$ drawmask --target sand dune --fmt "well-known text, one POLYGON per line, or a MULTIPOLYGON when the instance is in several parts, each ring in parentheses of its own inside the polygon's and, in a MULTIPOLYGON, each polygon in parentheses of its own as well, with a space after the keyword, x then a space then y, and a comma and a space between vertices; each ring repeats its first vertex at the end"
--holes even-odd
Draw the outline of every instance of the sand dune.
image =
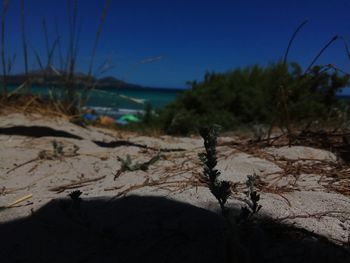
MULTIPOLYGON (((194 258, 186 255, 198 253, 199 240, 208 240, 211 234, 200 232, 210 228, 214 232, 223 227, 220 216, 215 214, 219 208, 215 199, 200 179, 202 169, 197 154, 203 151, 202 140, 198 137, 185 138, 165 136, 153 137, 141 136, 94 127, 84 128, 75 125, 64 119, 57 119, 34 115, 11 114, 6 116, 0 116, 0 206, 4 206, 21 197, 32 194, 32 198, 9 209, 0 210, 0 235, 3 240, 0 247, 12 248, 16 242, 11 235, 19 237, 20 233, 15 234, 17 229, 31 235, 26 228, 30 228, 36 213, 43 218, 49 229, 51 220, 56 232, 61 219, 66 228, 76 228, 67 221, 67 214, 62 214, 58 200, 66 198, 74 190, 81 190, 86 214, 90 221, 89 226, 96 224, 92 231, 100 231, 98 218, 113 216, 112 207, 118 207, 115 211, 122 211, 123 215, 116 216, 115 220, 138 220, 143 217, 145 226, 138 221, 127 225, 130 233, 121 233, 121 237, 129 236, 120 248, 122 252, 119 262, 135 262, 142 259, 135 256, 127 256, 131 249, 125 249, 127 242, 131 242, 138 236, 134 231, 140 231, 147 242, 161 242, 160 251, 154 262, 176 262, 166 260, 161 256, 176 258, 185 262, 197 262, 194 258), (122 170, 122 162, 129 155, 134 165, 146 162, 155 157, 160 157, 146 169, 130 171, 122 170), (163 237, 160 229, 169 227, 165 232, 165 236, 179 228, 188 235, 162 242, 163 237), (200 218, 201 213, 208 220, 200 221, 196 227, 190 225, 200 218), (146 231, 156 228, 157 236, 153 239, 146 231), (179 245, 180 254, 166 249, 179 245), (163 208, 150 209, 159 202, 163 208), (166 205, 177 207, 173 209, 163 209, 166 205), (190 220, 183 218, 188 211, 190 220), (97 207, 96 214, 90 207, 97 207), (5 229, 12 229, 12 233, 5 229)), ((237 147, 238 137, 224 137, 219 139, 218 153, 219 159, 218 167, 222 173, 222 179, 230 181, 235 185, 235 192, 228 202, 234 213, 238 213, 245 200, 245 183, 247 175, 254 174, 259 176, 262 209, 259 216, 275 219, 276 224, 290 224, 303 229, 312 235, 322 236, 338 245, 349 243, 350 215, 350 197, 339 190, 349 184, 349 178, 339 176, 338 181, 324 171, 331 170, 339 161, 333 153, 323 150, 299 146, 275 148, 267 148, 249 152, 237 147)), ((216 234, 215 238, 203 247, 204 254, 200 256, 201 262, 208 262, 222 256, 220 236, 216 234), (209 253, 210 248, 216 250, 209 253)), ((88 247, 96 247, 96 241, 88 241, 91 236, 80 229, 72 234, 73 241, 81 234, 85 243, 78 249, 79 253, 88 247)), ((107 255, 114 250, 107 247, 111 245, 109 240, 103 250, 107 262, 116 258, 107 255)), ((148 253, 141 240, 136 240, 134 246, 144 254, 148 253)), ((22 258, 13 251, 1 255, 10 255, 9 259, 22 258)), ((47 244, 46 250, 56 254, 60 251, 47 244)), ((342 257, 343 261, 319 261, 322 262, 349 262, 349 258, 342 257)), ((339 172, 350 175, 350 170, 345 167, 339 172)), ((28 238, 28 242, 41 243, 36 239, 28 238)), ((74 253, 66 247, 61 249, 69 254, 74 253)), ((126 231, 124 226, 111 231, 126 231)), ((40 233, 37 223, 33 228, 40 233)), ((85 262, 96 262, 91 257, 85 262)), ((69 215, 81 219, 81 215, 69 215)), ((296 248, 295 253, 304 254, 296 248)), ((40 234, 44 240, 47 234, 40 234)), ((260 248, 267 252, 269 248, 260 248)), ((149 259, 150 254, 142 258, 149 259)), ((23 255, 30 256, 28 251, 23 255)), ((272 249, 269 253, 276 254, 272 249)))

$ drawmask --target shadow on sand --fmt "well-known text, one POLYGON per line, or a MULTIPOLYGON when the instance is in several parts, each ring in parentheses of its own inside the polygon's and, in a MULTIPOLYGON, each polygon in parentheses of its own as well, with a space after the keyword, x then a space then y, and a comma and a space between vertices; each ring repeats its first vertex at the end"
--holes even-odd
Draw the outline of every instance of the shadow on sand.
POLYGON ((46 137, 56 137, 69 138, 81 140, 82 139, 81 137, 71 133, 65 131, 53 129, 53 128, 42 126, 11 126, 13 127, 0 128, 0 134, 5 135, 13 135, 26 136, 35 138, 46 137))
MULTIPOLYGON (((145 197, 132 196, 110 201, 99 199, 83 200, 78 207, 71 199, 54 200, 35 212, 30 217, 0 224, 0 258, 2 263, 13 262, 127 262, 131 263, 150 262, 193 262, 226 262, 226 252, 232 248, 226 241, 224 220, 217 214, 191 205, 158 197, 145 197)), ((304 230, 292 229, 287 230, 282 225, 269 223, 269 227, 250 227, 237 235, 239 244, 232 251, 240 250, 237 256, 233 252, 233 262, 350 262, 349 255, 344 248, 336 246, 304 230)))

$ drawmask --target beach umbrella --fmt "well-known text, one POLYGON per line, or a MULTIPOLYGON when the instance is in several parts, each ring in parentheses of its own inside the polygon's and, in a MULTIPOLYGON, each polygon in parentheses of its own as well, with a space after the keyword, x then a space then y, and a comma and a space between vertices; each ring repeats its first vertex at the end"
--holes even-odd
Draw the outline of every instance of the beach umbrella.
POLYGON ((119 118, 119 120, 123 121, 134 122, 138 122, 141 120, 138 117, 132 114, 126 114, 119 118))
POLYGON ((96 121, 98 117, 96 114, 89 113, 85 113, 84 115, 83 113, 83 118, 88 121, 96 121))

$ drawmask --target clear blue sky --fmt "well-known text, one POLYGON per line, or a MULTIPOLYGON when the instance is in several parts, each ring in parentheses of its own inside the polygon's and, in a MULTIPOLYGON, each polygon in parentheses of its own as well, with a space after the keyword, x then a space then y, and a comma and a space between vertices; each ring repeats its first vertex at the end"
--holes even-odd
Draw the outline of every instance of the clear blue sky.
MULTIPOLYGON (((305 67, 325 44, 335 35, 340 35, 350 42, 350 0, 296 0, 292 1, 252 0, 239 1, 227 0, 162 0, 134 0, 122 1, 112 0, 97 50, 96 67, 108 58, 114 66, 106 75, 111 75, 129 82, 148 86, 169 87, 184 87, 187 80, 201 80, 206 71, 222 72, 256 63, 266 65, 281 58, 294 29, 306 18, 309 22, 298 35, 290 52, 289 60, 298 62, 305 67), (158 56, 163 58, 151 63, 140 64, 139 61, 158 56)), ((45 55, 45 43, 42 25, 42 18, 47 20, 50 42, 56 38, 55 28, 56 20, 64 42, 68 33, 67 0, 25 0, 26 24, 28 41, 40 54, 45 55)), ((82 24, 78 58, 78 71, 86 71, 95 35, 104 4, 104 0, 78 0, 78 23, 82 24)), ((17 54, 14 71, 19 72, 23 70, 20 23, 20 0, 10 0, 10 7, 6 22, 6 34, 7 55, 17 54)), ((319 63, 324 64, 332 63, 349 72, 350 62, 346 55, 343 43, 339 40, 320 57, 319 63)), ((30 69, 38 68, 32 51, 30 51, 30 69)))

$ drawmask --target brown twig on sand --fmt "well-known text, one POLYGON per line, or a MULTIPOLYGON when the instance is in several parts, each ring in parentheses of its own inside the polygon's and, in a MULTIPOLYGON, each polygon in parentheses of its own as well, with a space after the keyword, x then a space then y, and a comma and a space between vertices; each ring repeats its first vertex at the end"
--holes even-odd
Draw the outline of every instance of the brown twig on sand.
MULTIPOLYGON (((41 160, 53 160, 62 158, 67 157, 74 157, 78 155, 77 150, 78 152, 79 148, 78 146, 75 146, 73 152, 71 153, 63 153, 65 152, 57 153, 55 151, 55 147, 53 152, 48 151, 44 150, 39 152, 37 157, 18 165, 12 168, 5 173, 8 174, 13 171, 28 164, 41 160)), ((29 172, 33 171, 37 166, 37 165, 33 167, 32 167, 29 172)))
POLYGON ((93 178, 81 179, 80 181, 67 184, 55 187, 49 189, 50 191, 54 191, 58 193, 60 193, 66 190, 71 189, 79 188, 85 186, 90 183, 93 182, 95 182, 105 178, 107 176, 99 176, 101 177, 93 178))
POLYGON ((16 166, 7 171, 6 174, 8 174, 13 171, 17 169, 33 162, 40 160, 40 158, 38 157, 33 159, 32 159, 16 166))
MULTIPOLYGON (((169 189, 171 188, 173 189, 168 191, 173 192, 175 191, 191 187, 206 186, 205 179, 204 181, 202 177, 200 181, 195 177, 199 176, 195 173, 192 173, 192 177, 191 178, 179 179, 171 179, 173 178, 180 175, 178 173, 174 174, 175 173, 172 173, 168 175, 156 180, 153 180, 149 178, 147 178, 140 184, 132 185, 128 187, 122 191, 116 194, 111 200, 113 200, 116 198, 127 195, 129 192, 145 187, 149 187, 156 186, 159 188, 164 188, 164 187, 169 189), (175 188, 177 190, 172 190, 175 188)), ((106 188, 103 190, 107 191, 118 190, 122 188, 123 187, 109 187, 111 188, 106 188)))
MULTIPOLYGON (((163 179, 152 181, 154 180, 149 180, 149 178, 147 178, 143 183, 136 185, 132 185, 117 194, 112 199, 127 195, 129 192, 145 187, 157 186, 159 187, 163 186, 174 187, 182 188, 190 186, 200 186, 201 184, 194 180, 182 180, 168 181, 164 181, 163 179)), ((108 191, 119 189, 121 189, 119 187, 117 188, 107 188, 103 190, 108 191)))
POLYGON ((310 213, 299 215, 291 215, 275 219, 277 220, 275 221, 279 221, 279 222, 287 220, 305 218, 312 218, 321 219, 321 218, 326 216, 331 217, 335 217, 334 214, 341 215, 350 215, 350 212, 343 211, 339 211, 333 210, 335 211, 328 211, 320 212, 309 214, 310 213))
POLYGON ((32 196, 34 195, 31 194, 27 195, 11 203, 6 206, 0 207, 0 211, 2 211, 6 209, 15 207, 16 205, 29 199, 33 197, 32 196))
POLYGON ((104 191, 110 191, 119 190, 124 187, 122 186, 115 186, 113 187, 105 188, 104 191))

